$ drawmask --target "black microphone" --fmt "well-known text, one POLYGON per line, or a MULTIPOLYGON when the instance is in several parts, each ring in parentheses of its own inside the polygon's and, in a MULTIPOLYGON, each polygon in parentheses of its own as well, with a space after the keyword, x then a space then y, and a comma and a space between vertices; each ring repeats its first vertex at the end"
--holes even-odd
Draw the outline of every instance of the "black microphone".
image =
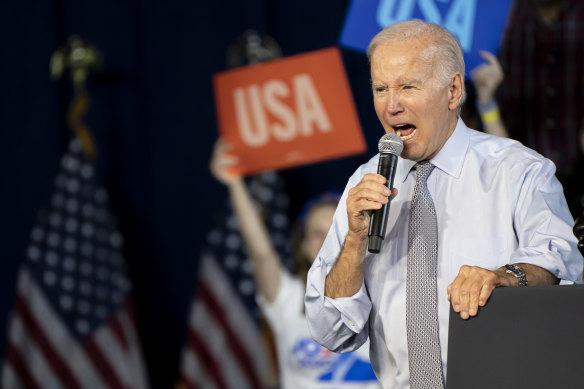
MULTIPOLYGON (((403 143, 400 137, 395 134, 389 133, 382 136, 378 144, 380 154, 379 159, 378 169, 377 173, 382 175, 387 179, 386 184, 390 191, 393 189, 393 185, 398 159, 403 149, 403 143)), ((391 194, 388 203, 384 204, 381 209, 373 211, 370 219, 368 251, 372 253, 379 253, 382 241, 384 239, 391 199, 391 194)))

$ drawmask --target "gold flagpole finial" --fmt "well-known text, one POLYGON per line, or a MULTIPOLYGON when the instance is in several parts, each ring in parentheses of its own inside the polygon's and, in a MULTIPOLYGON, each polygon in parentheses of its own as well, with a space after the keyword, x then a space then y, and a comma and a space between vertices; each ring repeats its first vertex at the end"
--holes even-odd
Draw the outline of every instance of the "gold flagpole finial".
POLYGON ((74 96, 67 113, 66 117, 66 121, 70 129, 73 130, 80 142, 85 155, 89 159, 94 161, 96 157, 96 149, 95 142, 88 126, 83 122, 83 118, 90 106, 90 99, 87 93, 86 84, 87 79, 90 69, 100 69, 103 63, 103 58, 101 53, 92 45, 83 41, 79 35, 74 35, 69 38, 67 42, 56 50, 51 57, 50 64, 51 79, 55 81, 61 78, 68 67, 69 68, 74 89, 74 96))

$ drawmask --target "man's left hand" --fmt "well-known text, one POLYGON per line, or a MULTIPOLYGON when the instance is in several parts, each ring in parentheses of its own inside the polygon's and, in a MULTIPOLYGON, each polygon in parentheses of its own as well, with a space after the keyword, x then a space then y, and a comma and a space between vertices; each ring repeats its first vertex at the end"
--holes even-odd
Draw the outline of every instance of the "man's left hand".
POLYGON ((492 271, 480 267, 463 265, 456 278, 447 288, 448 298, 452 305, 455 312, 459 312, 462 319, 467 319, 472 316, 476 316, 478 312, 478 307, 486 304, 492 292, 496 287, 503 286, 511 286, 511 280, 499 271, 492 271))

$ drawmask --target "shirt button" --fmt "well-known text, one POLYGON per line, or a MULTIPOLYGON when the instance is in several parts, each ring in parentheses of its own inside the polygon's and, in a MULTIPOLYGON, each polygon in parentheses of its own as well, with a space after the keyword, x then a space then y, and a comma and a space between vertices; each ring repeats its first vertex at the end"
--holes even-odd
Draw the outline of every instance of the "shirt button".
POLYGON ((349 321, 350 326, 354 326, 356 324, 352 321, 349 321))

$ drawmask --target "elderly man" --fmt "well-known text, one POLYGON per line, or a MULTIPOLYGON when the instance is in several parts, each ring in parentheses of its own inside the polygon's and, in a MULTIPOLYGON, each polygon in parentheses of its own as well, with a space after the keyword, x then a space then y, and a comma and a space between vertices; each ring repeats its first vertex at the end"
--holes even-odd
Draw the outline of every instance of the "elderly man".
POLYGON ((308 275, 305 303, 307 317, 313 337, 330 350, 341 352, 357 349, 369 336, 372 365, 384 388, 443 388, 445 382, 449 303, 465 319, 476 315, 480 306, 484 306, 495 287, 581 282, 582 260, 571 231, 573 222, 557 179, 553 163, 515 141, 477 132, 467 128, 458 115, 464 96, 464 61, 460 44, 453 35, 439 26, 416 20, 390 25, 373 38, 368 49, 375 111, 386 132, 400 135, 404 145, 394 179, 396 189, 391 194, 384 177, 376 173, 379 154, 360 167, 349 180, 327 237, 308 275), (380 209, 392 196, 392 200, 385 237, 378 255, 367 253, 368 229, 371 210, 380 209))

